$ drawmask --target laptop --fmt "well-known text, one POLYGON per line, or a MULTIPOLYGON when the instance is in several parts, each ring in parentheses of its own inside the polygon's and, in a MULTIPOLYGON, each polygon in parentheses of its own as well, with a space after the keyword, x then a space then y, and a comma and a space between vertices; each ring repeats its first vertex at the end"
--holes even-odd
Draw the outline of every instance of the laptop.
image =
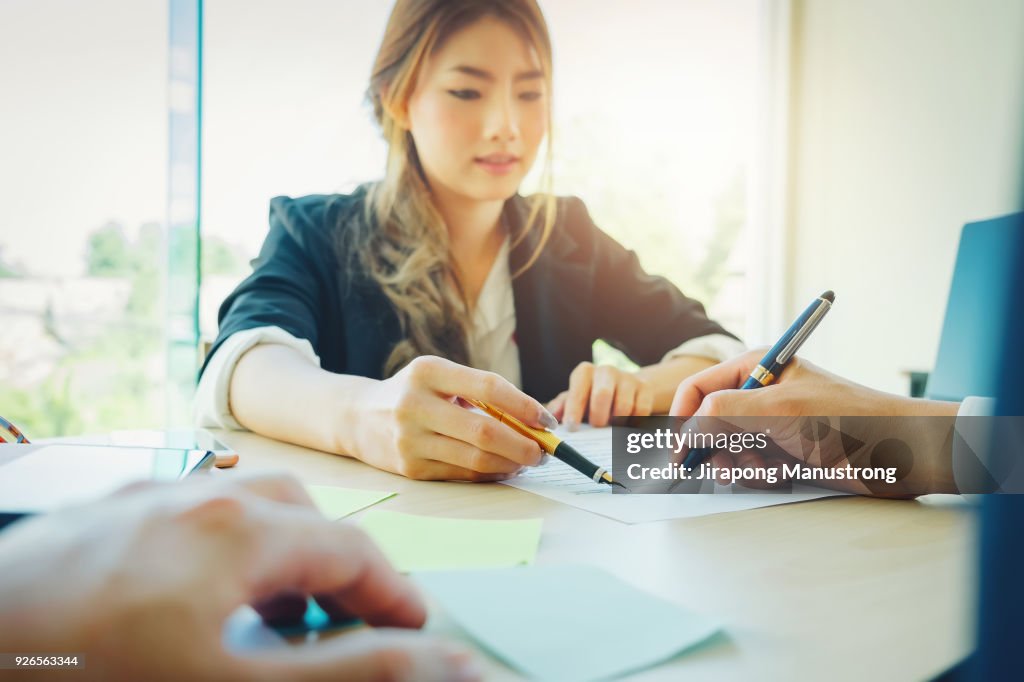
POLYGON ((1010 302, 1010 285, 1014 267, 1014 246, 1019 235, 1024 234, 1024 212, 966 224, 962 231, 934 370, 928 380, 925 395, 930 399, 959 401, 968 396, 995 397, 998 387, 999 356, 990 349, 1000 348, 1006 322, 1004 313, 1010 302))

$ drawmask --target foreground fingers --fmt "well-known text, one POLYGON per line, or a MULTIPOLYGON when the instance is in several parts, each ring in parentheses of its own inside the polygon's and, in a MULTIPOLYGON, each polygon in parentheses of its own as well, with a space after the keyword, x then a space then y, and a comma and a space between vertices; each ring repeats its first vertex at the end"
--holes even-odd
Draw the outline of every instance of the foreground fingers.
POLYGON ((240 659, 249 670, 246 678, 251 679, 281 680, 286 679, 304 682, 345 680, 351 682, 472 682, 483 677, 479 665, 471 653, 464 647, 426 635, 398 631, 378 630, 352 633, 309 646, 287 648, 240 659))
POLYGON ((312 512, 277 504, 265 506, 255 530, 259 538, 256 551, 243 558, 246 565, 237 570, 247 578, 248 592, 245 600, 258 604, 283 593, 326 594, 348 612, 370 624, 415 628, 421 627, 426 619, 425 606, 418 592, 410 581, 397 573, 366 534, 351 525, 331 522, 312 512))

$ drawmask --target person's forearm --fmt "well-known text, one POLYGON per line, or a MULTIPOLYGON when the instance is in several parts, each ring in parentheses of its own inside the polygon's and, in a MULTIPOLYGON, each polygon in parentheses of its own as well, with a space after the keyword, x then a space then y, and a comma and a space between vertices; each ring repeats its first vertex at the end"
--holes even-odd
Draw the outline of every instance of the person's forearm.
POLYGON ((923 453, 928 465, 921 467, 926 476, 923 489, 930 493, 941 493, 954 494, 958 492, 953 473, 953 454, 955 425, 960 403, 943 401, 903 398, 907 416, 930 417, 921 437, 918 452, 923 453))
POLYGON ((898 406, 893 409, 892 414, 898 414, 910 416, 956 417, 960 406, 959 402, 932 400, 898 396, 898 406))
POLYGON ((892 485, 875 480, 870 487, 873 495, 885 497, 913 497, 924 494, 957 492, 952 470, 953 435, 959 403, 916 399, 879 392, 871 392, 874 396, 872 404, 874 417, 848 419, 840 424, 841 429, 864 444, 850 460, 858 466, 897 467, 901 479, 892 485))
POLYGON ((279 440, 333 453, 358 456, 349 434, 354 434, 355 408, 359 403, 359 395, 376 381, 368 378, 331 373, 322 369, 292 349, 282 345, 259 344, 244 354, 233 372, 230 384, 229 403, 232 414, 238 422, 253 432, 279 440))
POLYGON ((952 402, 883 395, 888 397, 886 413, 896 417, 898 429, 891 435, 891 439, 903 439, 913 457, 913 465, 909 474, 899 485, 915 495, 935 493, 957 493, 952 464, 953 435, 959 403, 952 402))
POLYGON ((666 414, 671 406, 675 392, 681 382, 688 377, 716 364, 714 360, 705 357, 683 355, 670 360, 641 368, 636 372, 636 376, 646 384, 653 391, 654 397, 653 414, 666 414))

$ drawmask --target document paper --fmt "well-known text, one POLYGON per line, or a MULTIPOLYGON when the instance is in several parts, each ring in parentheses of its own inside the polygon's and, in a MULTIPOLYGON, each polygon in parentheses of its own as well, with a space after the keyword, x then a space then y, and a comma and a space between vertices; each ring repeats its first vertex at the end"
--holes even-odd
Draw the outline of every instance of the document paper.
MULTIPOLYGON (((708 489, 715 493, 646 495, 613 494, 610 485, 596 483, 567 465, 552 457, 548 463, 538 467, 527 469, 523 474, 502 483, 572 506, 626 523, 637 523, 678 518, 687 518, 811 500, 842 494, 837 492, 806 486, 794 486, 795 492, 749 492, 733 493, 730 487, 707 482, 708 489)), ((596 428, 584 426, 574 433, 559 427, 555 432, 591 461, 612 471, 612 427, 596 428)))

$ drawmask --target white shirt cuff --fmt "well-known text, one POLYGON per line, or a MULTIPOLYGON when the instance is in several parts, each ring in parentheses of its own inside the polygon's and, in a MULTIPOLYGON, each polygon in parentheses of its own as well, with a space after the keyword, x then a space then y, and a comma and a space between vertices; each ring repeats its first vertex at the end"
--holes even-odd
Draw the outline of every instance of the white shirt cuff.
POLYGON ((995 412, 995 400, 992 398, 988 398, 973 396, 968 396, 962 401, 957 413, 957 417, 987 416, 994 416, 995 412))
POLYGON ((231 415, 229 390, 233 373, 238 362, 244 353, 259 344, 275 344, 290 347, 319 366, 319 359, 308 340, 297 338, 275 325, 244 330, 231 335, 220 345, 206 367, 196 391, 193 406, 194 424, 201 428, 218 428, 236 430, 247 430, 231 415))
MULTIPOLYGON (((995 400, 991 398, 969 396, 962 401, 957 413, 955 431, 959 438, 954 437, 952 457, 954 480, 960 490, 969 489, 976 486, 978 465, 985 466, 991 439, 989 429, 992 424, 989 420, 977 420, 965 419, 971 417, 986 417, 995 415, 995 400)), ((972 502, 979 503, 982 495, 967 493, 962 496, 972 502)))
POLYGON ((680 356, 695 356, 707 358, 717 362, 722 362, 746 351, 746 346, 740 341, 724 334, 712 334, 691 339, 674 349, 669 351, 663 358, 661 362, 665 362, 680 356))

